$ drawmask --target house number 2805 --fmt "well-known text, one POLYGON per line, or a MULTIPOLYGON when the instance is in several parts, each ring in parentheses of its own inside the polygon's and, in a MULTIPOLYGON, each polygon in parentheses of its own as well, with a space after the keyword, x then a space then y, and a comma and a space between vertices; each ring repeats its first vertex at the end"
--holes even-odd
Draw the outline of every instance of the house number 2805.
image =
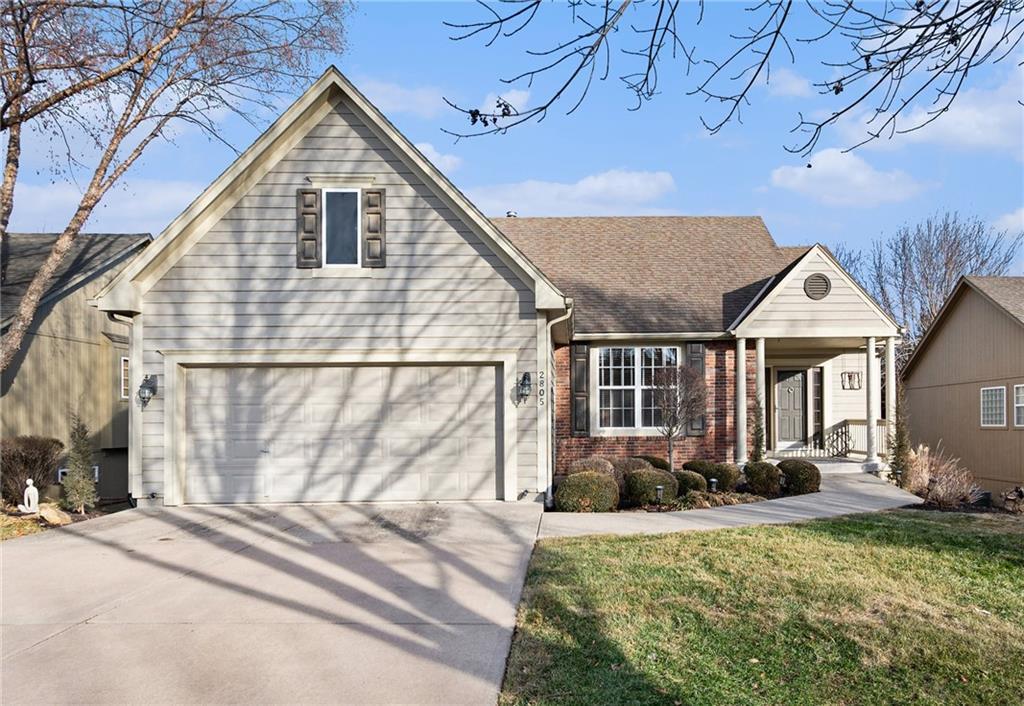
POLYGON ((546 380, 544 371, 538 371, 537 377, 538 381, 538 388, 537 397, 539 406, 545 406, 546 390, 546 380))

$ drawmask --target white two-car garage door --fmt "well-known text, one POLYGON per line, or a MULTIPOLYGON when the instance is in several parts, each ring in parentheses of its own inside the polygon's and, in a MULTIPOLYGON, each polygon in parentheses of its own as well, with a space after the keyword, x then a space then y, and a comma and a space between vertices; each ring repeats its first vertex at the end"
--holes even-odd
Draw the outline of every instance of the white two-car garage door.
POLYGON ((345 367, 250 367, 194 368, 187 370, 187 426, 185 503, 203 503, 404 500, 443 499, 494 499, 501 496, 498 456, 499 410, 497 371, 495 366, 349 366, 345 367))

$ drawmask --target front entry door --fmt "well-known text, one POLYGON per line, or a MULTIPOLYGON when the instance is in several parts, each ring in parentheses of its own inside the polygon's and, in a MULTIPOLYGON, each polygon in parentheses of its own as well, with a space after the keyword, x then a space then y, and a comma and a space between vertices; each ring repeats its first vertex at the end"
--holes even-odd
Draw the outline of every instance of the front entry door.
POLYGON ((778 440, 782 446, 791 446, 806 443, 806 396, 805 391, 806 371, 786 370, 781 370, 777 373, 776 396, 777 402, 778 440))

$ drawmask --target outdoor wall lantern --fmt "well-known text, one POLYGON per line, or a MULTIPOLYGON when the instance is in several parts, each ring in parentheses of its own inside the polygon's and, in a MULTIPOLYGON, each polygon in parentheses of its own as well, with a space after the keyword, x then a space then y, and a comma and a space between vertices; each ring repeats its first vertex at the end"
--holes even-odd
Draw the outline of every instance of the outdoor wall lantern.
POLYGON ((516 391, 517 401, 521 402, 527 399, 531 393, 532 389, 532 385, 531 374, 528 372, 523 373, 516 386, 516 391))
POLYGON ((138 391, 138 397, 141 403, 142 407, 145 407, 156 394, 158 389, 157 382, 157 377, 154 375, 146 375, 141 384, 138 391))

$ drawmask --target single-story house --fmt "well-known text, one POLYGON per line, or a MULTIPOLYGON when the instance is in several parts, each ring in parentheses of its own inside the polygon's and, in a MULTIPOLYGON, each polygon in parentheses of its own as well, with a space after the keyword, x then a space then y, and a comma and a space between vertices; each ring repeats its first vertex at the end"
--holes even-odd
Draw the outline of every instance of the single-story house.
POLYGON ((876 465, 882 446, 879 351, 891 372, 898 328, 823 247, 779 248, 758 218, 487 219, 342 75, 332 67, 95 299, 99 309, 133 319, 132 382, 150 399, 131 408, 131 493, 163 504, 302 501, 531 498, 550 489, 555 471, 583 454, 661 450, 644 391, 652 368, 683 363, 701 367, 711 391, 707 416, 692 428, 679 453, 742 461, 748 456, 752 408, 759 399, 768 406, 771 451, 799 455, 851 454, 876 465))
POLYGON ((903 371, 908 421, 912 442, 945 449, 971 471, 982 488, 997 494, 1024 483, 1024 277, 968 277, 962 277, 926 332, 903 371))
MULTIPOLYGON (((0 433, 5 438, 26 435, 53 437, 69 446, 69 416, 76 412, 91 429, 98 477, 98 493, 103 500, 128 498, 128 414, 130 393, 128 353, 130 322, 113 318, 86 303, 152 240, 148 234, 114 234, 84 233, 77 237, 44 295, 17 356, 0 377, 0 433)), ((35 273, 48 256, 59 233, 8 233, 3 244, 0 292, 0 331, 6 332, 35 273)))

